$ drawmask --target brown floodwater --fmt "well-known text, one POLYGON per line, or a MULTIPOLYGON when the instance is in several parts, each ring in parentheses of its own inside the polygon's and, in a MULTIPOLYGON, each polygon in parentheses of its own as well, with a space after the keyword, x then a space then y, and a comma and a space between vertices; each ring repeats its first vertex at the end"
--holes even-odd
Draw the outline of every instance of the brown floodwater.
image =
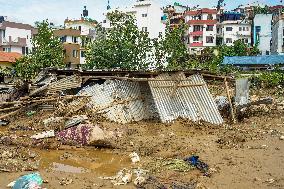
POLYGON ((33 149, 39 155, 40 165, 40 170, 43 169, 54 171, 72 173, 78 174, 91 172, 101 176, 112 176, 116 174, 120 169, 127 168, 131 166, 131 159, 127 156, 122 156, 114 153, 110 150, 102 150, 91 148, 92 149, 79 148, 68 150, 45 150, 33 149))

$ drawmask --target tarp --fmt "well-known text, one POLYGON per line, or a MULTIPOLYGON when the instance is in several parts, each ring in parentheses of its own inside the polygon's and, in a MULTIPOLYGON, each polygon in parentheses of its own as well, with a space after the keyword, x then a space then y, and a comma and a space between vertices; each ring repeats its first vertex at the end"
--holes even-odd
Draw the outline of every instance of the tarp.
POLYGON ((284 55, 267 55, 265 56, 240 56, 228 57, 224 57, 224 59, 222 65, 273 65, 284 64, 284 55))

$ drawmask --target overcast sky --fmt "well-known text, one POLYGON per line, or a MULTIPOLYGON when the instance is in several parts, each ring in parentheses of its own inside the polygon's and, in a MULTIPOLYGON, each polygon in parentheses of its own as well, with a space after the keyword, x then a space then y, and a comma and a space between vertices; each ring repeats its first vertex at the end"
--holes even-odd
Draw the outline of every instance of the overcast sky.
MULTIPOLYGON (((36 21, 41 21, 45 19, 49 19, 49 21, 53 22, 58 25, 63 24, 65 18, 79 18, 82 13, 83 6, 86 5, 89 12, 89 16, 94 19, 98 20, 100 22, 103 18, 103 14, 106 10, 107 4, 107 0, 0 0, 0 15, 7 16, 9 19, 14 21, 32 24, 36 21)), ((181 4, 192 6, 199 5, 202 7, 209 7, 216 6, 218 0, 154 0, 162 6, 160 7, 177 2, 181 4)), ((251 2, 255 2, 257 0, 225 0, 227 9, 232 9, 236 7, 241 4, 247 4, 251 2)), ((110 0, 110 4, 112 8, 121 7, 126 7, 137 0, 110 0)), ((280 4, 280 0, 258 0, 259 2, 273 5, 280 4)))

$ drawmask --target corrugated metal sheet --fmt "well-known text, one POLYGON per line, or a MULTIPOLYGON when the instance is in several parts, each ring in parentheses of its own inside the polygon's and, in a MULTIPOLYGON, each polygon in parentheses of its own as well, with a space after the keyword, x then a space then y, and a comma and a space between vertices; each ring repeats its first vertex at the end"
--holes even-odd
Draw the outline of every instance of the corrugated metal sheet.
POLYGON ((223 63, 221 64, 226 65, 271 65, 284 64, 284 55, 268 55, 264 56, 240 56, 228 57, 224 57, 223 63))
POLYGON ((88 105, 90 107, 95 111, 99 113, 105 113, 108 118, 113 121, 121 123, 128 123, 134 121, 139 121, 147 117, 147 111, 143 102, 139 85, 139 83, 135 82, 128 81, 110 80, 106 80, 102 85, 96 84, 92 86, 88 86, 83 89, 79 92, 79 95, 88 95, 92 96, 90 101, 88 105))
POLYGON ((162 122, 171 122, 179 117, 183 118, 187 118, 194 121, 204 120, 213 124, 222 124, 223 120, 212 97, 202 76, 198 75, 194 75, 187 78, 183 73, 178 73, 171 76, 168 74, 162 74, 156 77, 157 81, 149 81, 149 83, 156 106, 159 112, 160 117, 162 122))
POLYGON ((69 76, 65 78, 59 80, 50 84, 49 84, 48 88, 48 92, 51 93, 53 93, 60 92, 65 90, 70 89, 81 87, 82 81, 81 77, 80 76, 72 75, 74 76, 69 76))

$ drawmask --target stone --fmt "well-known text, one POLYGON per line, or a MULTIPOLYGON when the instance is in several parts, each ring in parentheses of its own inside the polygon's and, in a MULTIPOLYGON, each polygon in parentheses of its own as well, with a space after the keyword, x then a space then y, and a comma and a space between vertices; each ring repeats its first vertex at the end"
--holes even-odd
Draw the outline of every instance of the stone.
POLYGON ((279 140, 280 138, 280 140, 284 140, 284 136, 280 136, 279 140))

